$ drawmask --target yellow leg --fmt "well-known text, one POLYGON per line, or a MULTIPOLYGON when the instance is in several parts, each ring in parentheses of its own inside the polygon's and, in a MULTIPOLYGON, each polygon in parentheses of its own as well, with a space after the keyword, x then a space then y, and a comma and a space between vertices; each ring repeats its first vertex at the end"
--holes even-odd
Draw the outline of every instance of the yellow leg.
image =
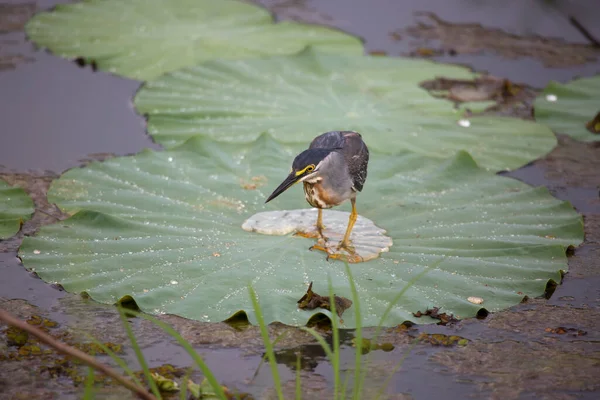
POLYGON ((354 225, 357 219, 358 214, 357 213, 355 204, 356 200, 353 198, 351 200, 352 210, 350 215, 348 224, 343 240, 339 243, 339 248, 344 248, 353 252, 353 248, 350 245, 350 236, 354 225))
POLYGON ((344 260, 350 263, 358 263, 364 261, 360 255, 356 253, 354 247, 350 243, 350 238, 353 227, 357 219, 358 215, 356 209, 355 203, 355 199, 351 199, 352 209, 349 219, 348 225, 343 239, 337 246, 338 253, 332 253, 328 252, 328 258, 344 260), (339 252, 343 249, 346 252, 339 252))
POLYGON ((319 208, 318 211, 318 216, 316 224, 316 227, 320 235, 322 236, 322 232, 325 227, 324 227, 322 219, 322 209, 319 208))
MULTIPOLYGON (((337 259, 344 260, 350 263, 358 263, 364 261, 361 256, 356 253, 354 248, 350 245, 350 238, 352 230, 358 216, 355 204, 355 199, 351 199, 352 211, 350 215, 348 225, 343 240, 338 244, 336 253, 331 247, 326 245, 325 241, 320 240, 309 249, 314 250, 319 250, 327 253, 327 259, 337 259), (346 252, 339 252, 343 249, 346 252)), ((320 223, 322 228, 321 211, 320 209, 317 221, 317 230, 320 223)))
POLYGON ((316 230, 312 230, 305 232, 298 232, 294 235, 301 236, 307 238, 315 238, 319 240, 319 242, 323 241, 327 241, 327 238, 323 235, 323 231, 325 228, 323 224, 322 217, 322 209, 318 209, 318 215, 316 223, 316 230))
POLYGON ((327 252, 326 244, 327 238, 323 234, 324 226, 322 220, 322 209, 318 208, 318 215, 316 225, 317 239, 317 243, 309 248, 311 250, 318 250, 322 251, 327 252))

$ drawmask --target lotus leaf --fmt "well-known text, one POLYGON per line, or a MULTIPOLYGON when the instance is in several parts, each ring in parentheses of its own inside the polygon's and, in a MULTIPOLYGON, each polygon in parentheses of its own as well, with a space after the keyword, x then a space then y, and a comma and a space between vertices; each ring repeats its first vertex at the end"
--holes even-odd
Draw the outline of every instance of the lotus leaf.
MULTIPOLYGON (((193 138, 176 148, 160 152, 146 151, 134 156, 115 158, 70 170, 52 184, 48 198, 73 215, 69 219, 42 228, 38 236, 25 238, 19 253, 28 269, 33 269, 46 281, 61 283, 70 292, 87 292, 95 300, 111 304, 130 294, 145 312, 171 313, 203 321, 221 321, 243 311, 256 322, 247 289, 250 282, 257 291, 266 321, 302 326, 319 311, 299 310, 297 303, 312 280, 315 292, 328 293, 327 280, 330 275, 336 295, 352 297, 342 261, 326 261, 323 253, 307 250, 314 241, 292 235, 272 236, 242 230, 244 220, 264 210, 307 208, 301 188, 296 186, 269 204, 263 204, 267 195, 286 176, 292 159, 302 146, 283 144, 265 133, 253 144, 224 143, 201 137, 193 138)), ((351 265, 361 303, 364 325, 375 326, 390 301, 414 276, 434 266, 410 288, 384 323, 389 326, 415 319, 411 313, 436 306, 461 318, 473 316, 482 306, 493 312, 518 303, 524 297, 542 294, 549 279, 560 280, 560 270, 567 269, 565 246, 582 242, 582 219, 569 204, 553 198, 545 188, 532 188, 516 180, 494 175, 480 168, 465 151, 443 161, 411 152, 388 155, 372 150, 368 180, 357 201, 358 212, 386 230, 394 241, 389 251, 376 260, 351 265), (474 296, 485 300, 480 306, 467 299, 474 296)), ((345 327, 356 326, 352 310, 344 314, 345 327)), ((328 209, 323 212, 326 226, 328 209)), ((368 145, 372 136, 364 135, 368 145)))
POLYGON ((555 132, 569 135, 575 139, 583 141, 600 141, 600 76, 575 80, 566 84, 551 82, 536 100, 535 105, 535 116, 537 121, 547 125, 555 132), (596 118, 594 134, 587 125, 591 126, 596 118))
POLYGON ((411 150, 430 157, 446 158, 461 150, 467 150, 482 167, 496 170, 517 168, 549 152, 557 142, 550 129, 542 125, 507 117, 478 116, 467 120, 446 100, 433 97, 419 86, 419 82, 441 76, 456 79, 471 79, 475 75, 463 67, 441 65, 429 61, 412 59, 324 54, 309 49, 298 55, 249 60, 215 61, 172 73, 146 84, 137 95, 135 103, 138 110, 149 117, 148 130, 155 140, 170 148, 197 134, 208 135, 218 140, 250 143, 263 131, 286 143, 307 143, 318 134, 332 130, 355 130, 369 135, 370 148, 384 152, 391 153, 403 150, 411 150))
POLYGON ((287 21, 275 24, 270 13, 263 8, 239 1, 224 0, 89 0, 72 4, 58 5, 54 11, 37 14, 26 26, 27 35, 37 44, 65 58, 83 57, 89 61, 94 61, 99 68, 127 77, 143 80, 153 79, 163 73, 217 58, 235 59, 277 54, 294 54, 310 44, 332 53, 363 54, 363 46, 359 39, 339 31, 315 25, 308 25, 287 21))
POLYGON ((5 182, 0 180, 0 239, 4 239, 12 236, 20 230, 21 223, 29 219, 34 211, 34 206, 32 200, 23 189, 10 186, 5 182))

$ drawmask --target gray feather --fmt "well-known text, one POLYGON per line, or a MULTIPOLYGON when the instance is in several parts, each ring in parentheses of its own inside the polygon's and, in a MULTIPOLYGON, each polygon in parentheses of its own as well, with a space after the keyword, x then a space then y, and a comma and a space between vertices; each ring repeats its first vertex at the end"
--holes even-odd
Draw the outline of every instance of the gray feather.
POLYGON ((369 158, 369 151, 360 134, 352 131, 331 131, 323 134, 315 138, 311 143, 309 148, 319 148, 338 149, 343 155, 345 159, 349 174, 353 183, 353 189, 358 192, 362 191, 365 182, 367 177, 367 169, 369 158))
POLYGON ((318 136, 314 139, 309 146, 309 148, 315 148, 338 149, 342 149, 345 143, 345 139, 341 131, 331 131, 318 136))

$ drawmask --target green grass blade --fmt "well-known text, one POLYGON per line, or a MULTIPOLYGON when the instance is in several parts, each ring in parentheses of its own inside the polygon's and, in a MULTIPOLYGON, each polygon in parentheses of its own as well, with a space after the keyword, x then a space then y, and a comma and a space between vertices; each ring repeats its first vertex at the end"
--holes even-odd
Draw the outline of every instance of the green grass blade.
MULTIPOLYGON (((415 276, 410 280, 407 283, 394 298, 390 302, 383 314, 375 331, 374 335, 371 340, 375 343, 378 341, 384 322, 388 315, 396 304, 397 304, 407 291, 421 278, 432 270, 438 267, 442 262, 446 260, 447 256, 445 256, 440 259, 431 265, 415 276)), ((362 372, 361 380, 363 383, 366 378, 367 369, 362 372)), ((369 362, 371 355, 370 352, 366 358, 365 364, 369 362)))
POLYGON ((300 355, 298 352, 296 355, 297 356, 296 363, 296 385, 295 390, 296 388, 295 396, 296 400, 301 400, 302 398, 301 380, 300 373, 301 366, 300 355))
POLYGON ((127 313, 130 313, 138 317, 148 320, 158 326, 177 341, 186 351, 194 361, 201 371, 205 378, 206 378, 218 397, 223 400, 227 400, 227 398, 222 387, 217 380, 201 357, 187 341, 176 331, 169 325, 149 315, 128 310, 127 313))
POLYGON ((95 373, 93 368, 92 367, 88 367, 88 372, 85 381, 85 389, 83 397, 83 400, 94 400, 95 396, 94 391, 95 373))
POLYGON ((188 368, 188 369, 185 375, 182 380, 180 387, 180 397, 179 395, 180 400, 187 400, 188 396, 187 397, 188 385, 188 381, 190 378, 192 372, 192 368, 188 368))
POLYGON ((109 348, 89 334, 85 333, 89 340, 90 340, 103 350, 107 355, 111 357, 111 358, 131 379, 135 383, 142 388, 144 386, 124 360, 121 358, 109 348))
POLYGON ((340 397, 341 399, 345 399, 347 393, 349 380, 351 375, 346 371, 343 385, 341 390, 340 397))
MULTIPOLYGON (((119 313, 127 334, 131 343, 133 349, 139 362, 142 369, 144 375, 152 392, 157 399, 162 399, 161 394, 152 376, 143 354, 136 340, 128 320, 122 307, 118 307, 119 313)), ((130 313, 129 309, 127 312, 130 313)))
POLYGON ((331 348, 326 342, 321 335, 312 328, 305 327, 301 327, 299 328, 310 334, 316 339, 319 344, 324 350, 326 354, 326 355, 333 364, 332 360, 334 359, 334 355, 331 348))
MULTIPOLYGON (((269 354, 265 354, 261 359, 261 360, 253 376, 250 380, 250 383, 253 383, 256 378, 257 377, 261 367, 267 359, 269 354)), ((272 343, 272 346, 275 346, 288 332, 289 331, 285 331, 277 337, 272 343)))
MULTIPOLYGON (((330 347, 320 334, 311 328, 305 327, 299 327, 304 331, 312 335, 323 349, 331 364, 334 375, 334 400, 345 397, 344 396, 346 385, 343 387, 340 393, 340 361, 339 336, 339 333, 334 334, 334 347, 335 351, 330 347), (336 347, 335 343, 336 339, 338 343, 336 347)), ((338 329, 338 324, 332 320, 332 324, 334 324, 334 329, 338 329)), ((333 308, 335 312, 335 306, 333 308)))
POLYGON ((354 280, 348 263, 345 261, 345 268, 348 278, 352 295, 352 299, 355 313, 356 328, 355 333, 356 344, 355 355, 354 382, 352 398, 355 400, 360 400, 362 393, 362 386, 363 380, 361 374, 362 342, 362 320, 358 295, 354 280))
POLYGON ((335 300, 335 295, 333 291, 333 286, 331 281, 331 277, 328 277, 328 286, 330 302, 331 315, 333 348, 332 349, 333 354, 331 361, 334 377, 334 400, 337 400, 340 395, 339 391, 340 383, 340 354, 339 331, 339 324, 335 300))
POLYGON ((433 269, 437 268, 442 262, 446 260, 447 256, 445 256, 434 263, 412 278, 400 291, 392 300, 384 312, 376 329, 375 334, 373 340, 377 340, 385 320, 393 308, 410 288, 421 278, 428 273, 433 269))
POLYGON ((256 293, 251 285, 249 285, 249 291, 251 299, 256 316, 260 329, 263 341, 268 357, 276 392, 279 400, 284 400, 281 383, 274 352, 272 344, 268 335, 268 331, 262 314, 256 293))

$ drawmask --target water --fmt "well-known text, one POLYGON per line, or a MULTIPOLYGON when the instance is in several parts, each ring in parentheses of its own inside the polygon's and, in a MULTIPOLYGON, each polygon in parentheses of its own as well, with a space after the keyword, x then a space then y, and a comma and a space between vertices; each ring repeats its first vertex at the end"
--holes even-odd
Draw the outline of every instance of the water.
MULTIPOLYGON (((600 247, 594 239, 598 234, 597 217, 600 213, 597 188, 592 174, 583 181, 576 181, 582 168, 598 170, 599 149, 567 141, 561 144, 568 156, 555 155, 553 162, 537 161, 507 175, 534 185, 546 185, 557 198, 570 201, 586 217, 589 241, 579 248, 571 259, 570 272, 549 302, 537 300, 506 312, 494 314, 485 321, 469 320, 454 328, 434 326, 421 327, 417 332, 457 334, 477 342, 464 349, 450 350, 423 345, 414 348, 392 380, 390 391, 409 394, 418 399, 443 397, 448 400, 487 396, 502 390, 502 386, 521 390, 524 397, 536 397, 540 389, 532 388, 536 381, 510 380, 529 368, 537 368, 532 362, 545 352, 562 361, 574 349, 557 346, 543 329, 561 323, 584 324, 592 340, 596 340, 598 305, 598 276, 600 247), (493 345, 513 344, 552 343, 540 353, 535 347, 518 367, 503 359, 493 345), (457 358, 456 369, 440 361, 445 356, 457 358), (587 153, 586 163, 578 166, 576 154, 587 153), (566 310, 559 315, 553 305, 566 310), (481 366, 476 372, 469 365, 481 366)), ((158 148, 144 132, 144 119, 134 113, 130 100, 141 83, 85 68, 33 48, 25 39, 23 31, 0 35, 0 55, 19 53, 27 59, 12 69, 0 71, 0 119, 3 123, 0 147, 0 164, 11 171, 48 170, 58 173, 75 166, 91 153, 112 153, 120 155, 138 152, 145 147, 158 148)), ((416 0, 337 0, 265 1, 268 5, 275 6, 280 18, 291 17, 328 24, 363 37, 369 50, 382 50, 391 55, 408 54, 418 45, 408 35, 396 41, 389 34, 415 25, 420 18, 415 16, 416 11, 432 11, 446 21, 457 23, 475 22, 519 35, 559 36, 565 41, 582 44, 586 40, 567 20, 566 15, 573 15, 595 35, 600 38, 600 27, 597 23, 598 0, 577 2, 443 0, 424 2, 416 0)), ((61 324, 80 327, 113 326, 118 322, 112 307, 81 300, 78 296, 59 291, 24 270, 14 252, 0 253, 0 296, 6 299, 24 299, 61 324)), ((251 338, 256 345, 245 348, 237 341, 223 349, 223 333, 216 333, 196 345, 219 380, 259 395, 271 385, 270 371, 264 364, 253 383, 249 384, 261 358, 258 333, 251 338)), ((568 81, 576 76, 591 76, 600 71, 599 61, 569 68, 546 68, 539 60, 527 57, 508 60, 488 50, 477 54, 442 55, 435 60, 465 64, 477 69, 542 88, 550 80, 568 81)), ((190 366, 190 359, 171 339, 135 322, 135 327, 151 366, 168 362, 181 367, 190 366)), ((307 379, 331 385, 333 379, 329 364, 315 346, 298 346, 311 361, 307 379)), ((381 383, 409 346, 401 345, 391 353, 373 352, 374 375, 369 382, 381 383)), ((293 363, 279 351, 280 369, 284 381, 294 379, 293 363)), ((353 362, 353 350, 348 343, 352 333, 346 331, 341 363, 350 368, 353 362)), ((581 396, 581 392, 559 382, 559 393, 581 396)), ((561 376, 566 381, 579 369, 567 365, 561 376)), ((557 380, 549 371, 546 386, 552 391, 557 380)), ((213 328, 198 324, 191 329, 201 333, 213 328)), ((38 8, 49 8, 54 1, 38 1, 38 8)), ((573 375, 572 381, 586 381, 585 376, 573 375)), ((590 383, 589 399, 598 391, 590 383)), ((129 352, 126 359, 135 366, 133 354, 129 352)), ((97 333, 110 336, 112 328, 97 333)), ((514 353, 512 358, 519 360, 523 353, 514 353)), ((587 349, 576 348, 584 355, 587 349)))
MULTIPOLYGON (((145 119, 136 114, 132 105, 132 98, 141 83, 102 72, 92 72, 90 67, 81 68, 73 62, 56 57, 43 50, 36 50, 32 44, 26 41, 24 31, 0 34, 0 56, 18 55, 25 58, 25 62, 18 62, 15 69, 0 69, 0 119, 2 126, 0 153, 0 170, 24 171, 29 170, 60 172, 79 164, 80 160, 94 153, 109 153, 124 155, 137 152, 146 147, 159 148, 145 133, 145 119)), ((49 8, 55 2, 46 1, 38 3, 38 8, 49 8)))

